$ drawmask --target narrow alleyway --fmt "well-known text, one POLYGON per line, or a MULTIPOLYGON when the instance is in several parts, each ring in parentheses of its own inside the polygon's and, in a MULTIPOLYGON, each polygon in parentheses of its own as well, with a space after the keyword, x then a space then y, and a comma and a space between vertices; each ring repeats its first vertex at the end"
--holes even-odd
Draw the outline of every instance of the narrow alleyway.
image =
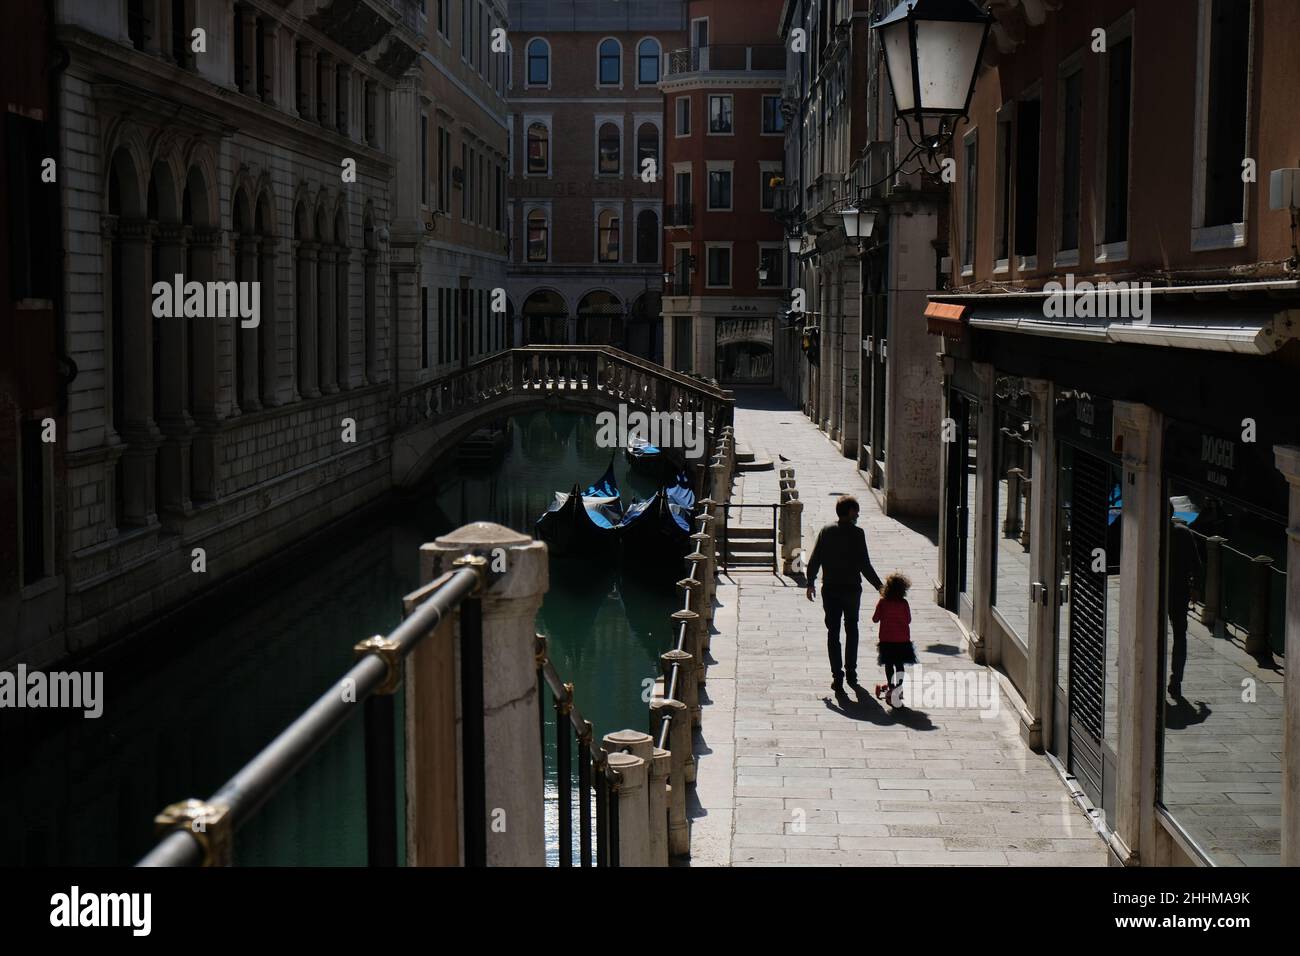
POLYGON ((858 470, 809 421, 775 392, 738 392, 737 441, 777 468, 737 475, 734 502, 777 502, 781 456, 794 465, 803 512, 802 541, 807 553, 822 525, 834 521, 834 502, 843 493, 857 496, 873 562, 881 576, 899 570, 911 579, 912 632, 920 663, 920 688, 913 668, 906 709, 891 713, 870 691, 884 677, 876 661, 875 626, 869 622, 876 598, 868 584, 863 597, 858 676, 863 687, 838 700, 832 692, 821 606, 808 603, 801 582, 762 570, 722 576, 704 703, 692 837, 692 865, 1106 865, 1106 848, 1045 757, 1030 752, 1019 736, 1017 718, 992 672, 971 662, 959 627, 931 598, 937 544, 922 530, 883 516, 858 470))

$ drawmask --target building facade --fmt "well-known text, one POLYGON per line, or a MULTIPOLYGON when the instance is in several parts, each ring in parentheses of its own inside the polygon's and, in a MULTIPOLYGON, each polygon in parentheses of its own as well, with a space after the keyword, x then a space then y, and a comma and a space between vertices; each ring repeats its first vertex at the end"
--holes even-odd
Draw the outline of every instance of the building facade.
POLYGON ((51 39, 53 28, 45 5, 31 4, 14 9, 11 27, 0 39, 0 85, 5 91, 6 108, 0 133, 0 223, 0 368, 0 558, 0 661, 27 647, 38 655, 49 654, 63 632, 65 590, 63 533, 67 515, 62 503, 66 487, 65 443, 59 442, 67 427, 67 384, 75 370, 62 342, 61 251, 58 169, 46 163, 56 152, 59 101, 51 87, 65 61, 56 58, 51 39))
POLYGON ((788 347, 780 314, 785 311, 787 254, 782 227, 775 217, 778 193, 783 184, 785 115, 781 110, 785 55, 772 33, 780 12, 780 0, 767 0, 741 5, 710 0, 691 0, 686 5, 688 43, 668 53, 662 87, 668 127, 663 183, 666 208, 663 258, 665 263, 664 354, 667 367, 711 377, 725 384, 774 384, 779 350, 788 347))
POLYGON ((394 152, 397 158, 390 261, 399 313, 413 320, 400 323, 394 366, 399 390, 444 377, 507 347, 511 330, 504 297, 494 303, 494 290, 506 289, 507 243, 506 212, 507 148, 506 97, 509 63, 506 11, 503 0, 436 0, 424 3, 424 46, 414 68, 402 77, 394 94, 394 152))
POLYGON ((511 60, 509 99, 509 296, 516 344, 611 344, 658 362, 662 357, 659 313, 663 287, 662 245, 665 120, 660 89, 665 51, 685 45, 685 4, 679 0, 631 0, 616 4, 586 0, 510 0, 511 60))
POLYGON ((939 264, 946 251, 939 241, 939 223, 947 193, 913 165, 897 169, 910 144, 895 135, 893 102, 872 23, 894 7, 888 0, 787 0, 781 12, 780 33, 787 52, 785 98, 790 116, 786 143, 787 183, 782 198, 783 219, 800 244, 790 267, 805 307, 796 311, 786 336, 792 341, 806 340, 814 355, 791 349, 781 386, 850 458, 855 458, 886 514, 934 515, 939 475, 932 443, 941 412, 940 372, 933 343, 913 318, 938 283, 939 264), (861 237, 849 238, 842 215, 845 209, 860 209, 861 237))
POLYGON ((1300 554, 1300 418, 1294 399, 1300 355, 1300 277, 1293 224, 1299 200, 1288 184, 1300 149, 1293 114, 1299 63, 1288 43, 1300 28, 1300 9, 1278 0, 1115 0, 1058 7, 1007 1, 991 6, 998 19, 967 122, 957 128, 950 240, 953 289, 931 297, 926 322, 943 352, 945 418, 933 445, 944 466, 937 596, 968 628, 975 657, 1001 670, 1020 709, 1023 737, 1049 754, 1097 808, 1116 861, 1125 864, 1300 864, 1300 695, 1288 691, 1287 665, 1300 641, 1300 588, 1292 571, 1300 554))
MULTIPOLYGON (((46 521, 54 519, 63 573, 49 576, 63 606, 62 620, 20 621, 0 655, 37 665, 105 642, 382 494, 389 487, 388 436, 396 357, 387 242, 392 210, 394 90, 423 47, 418 2, 232 3, 144 0, 110 4, 58 2, 53 43, 44 46, 58 64, 56 161, 63 286, 52 293, 73 378, 67 388, 67 417, 52 453, 66 461, 66 488, 51 488, 46 521)), ((33 407, 38 412, 49 405, 48 380, 33 407)))

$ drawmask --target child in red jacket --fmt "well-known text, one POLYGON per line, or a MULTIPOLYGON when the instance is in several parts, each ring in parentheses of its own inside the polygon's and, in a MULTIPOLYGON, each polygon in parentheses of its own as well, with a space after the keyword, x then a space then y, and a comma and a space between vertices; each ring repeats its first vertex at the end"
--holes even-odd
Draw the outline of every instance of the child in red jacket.
POLYGON ((911 582, 904 576, 895 572, 886 578, 872 620, 879 624, 878 642, 878 662, 885 667, 887 683, 875 686, 875 694, 892 707, 902 707, 902 687, 905 665, 917 663, 910 635, 910 607, 905 598, 911 582))

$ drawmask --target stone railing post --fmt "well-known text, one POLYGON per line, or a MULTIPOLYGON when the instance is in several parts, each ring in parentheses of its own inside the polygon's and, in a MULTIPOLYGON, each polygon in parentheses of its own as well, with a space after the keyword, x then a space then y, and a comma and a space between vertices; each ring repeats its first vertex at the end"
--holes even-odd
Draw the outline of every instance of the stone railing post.
POLYGON ((618 842, 620 867, 643 867, 651 865, 648 778, 650 762, 653 758, 653 741, 648 735, 630 729, 606 735, 603 741, 608 767, 616 773, 618 781, 614 786, 611 796, 618 801, 618 842))
MULTIPOLYGON (((678 682, 676 698, 686 705, 689 721, 684 721, 688 728, 699 725, 696 716, 699 710, 698 689, 695 684, 696 672, 693 659, 688 652, 675 650, 663 653, 660 658, 663 671, 663 694, 667 696, 671 681, 671 672, 674 664, 678 665, 678 682)), ((693 783, 695 779, 695 764, 693 756, 688 750, 687 764, 685 778, 688 783, 693 783)))
POLYGON ((671 756, 668 750, 655 747, 649 767, 648 784, 649 844, 651 866, 667 867, 669 859, 669 836, 668 797, 671 756))
MULTIPOLYGON (((546 545, 499 525, 478 521, 421 547, 421 578, 425 583, 454 568, 458 558, 474 555, 486 559, 488 566, 505 566, 505 572, 481 594, 483 642, 483 709, 487 859, 488 866, 544 866, 545 858, 542 794, 543 768, 538 739, 538 713, 535 648, 535 619, 549 582, 546 545)), ((426 712, 446 704, 429 698, 424 684, 407 677, 408 810, 407 825, 408 859, 419 865, 425 861, 420 839, 427 822, 422 815, 421 787, 439 787, 431 775, 444 767, 433 763, 421 741, 431 727, 426 712)), ((440 654, 435 642, 426 641, 417 653, 440 654)), ((458 613, 456 659, 460 654, 458 613)), ((450 655, 442 651, 444 667, 450 655)), ((419 672, 418 662, 409 670, 419 672)))
POLYGON ((1271 576, 1275 559, 1267 555, 1258 555, 1251 559, 1249 592, 1252 596, 1245 643, 1245 653, 1258 657, 1263 656, 1271 657, 1271 650, 1269 641, 1271 597, 1271 576))
POLYGON ((1222 590, 1222 567, 1223 547, 1228 539, 1218 535, 1212 535, 1205 538, 1206 550, 1205 583, 1201 621, 1212 633, 1220 614, 1222 590))
POLYGON ((686 809, 686 799, 688 766, 693 762, 691 733, 688 708, 680 701, 657 697, 651 701, 652 728, 657 737, 663 718, 671 717, 668 742, 669 765, 668 816, 668 852, 673 856, 689 855, 690 843, 689 820, 686 809))
POLYGON ((801 550, 802 518, 803 503, 799 500, 797 490, 792 489, 784 494, 780 509, 781 527, 781 546, 783 574, 792 574, 795 555, 801 550))

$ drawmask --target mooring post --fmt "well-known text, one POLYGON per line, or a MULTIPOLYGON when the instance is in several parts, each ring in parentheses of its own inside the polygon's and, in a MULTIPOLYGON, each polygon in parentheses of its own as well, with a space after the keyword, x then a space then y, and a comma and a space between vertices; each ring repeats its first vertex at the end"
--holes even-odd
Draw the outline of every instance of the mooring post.
POLYGON ((673 857, 690 854, 689 820, 686 812, 687 766, 692 759, 692 740, 688 709, 682 701, 659 698, 651 701, 654 732, 658 736, 663 718, 670 718, 668 742, 669 764, 668 817, 669 822, 668 839, 668 851, 673 857))
MULTIPOLYGON (((458 721, 481 719, 484 762, 483 810, 486 833, 486 866, 543 866, 545 862, 544 813, 538 795, 544 791, 542 755, 537 745, 538 709, 535 648, 535 618, 549 583, 546 545, 497 524, 477 521, 421 547, 421 580, 427 582, 456 567, 457 560, 472 557, 484 586, 475 597, 481 603, 482 661, 482 715, 459 714, 465 689, 455 696, 458 721)), ((430 779, 431 774, 448 772, 445 760, 437 766, 411 756, 426 752, 419 742, 431 726, 426 713, 447 703, 430 699, 408 677, 406 709, 407 717, 408 862, 423 863, 419 849, 422 829, 429 824, 421 815, 420 788, 444 786, 446 782, 430 779)), ((453 782, 463 759, 462 745, 450 770, 453 782)), ((456 614, 456 655, 460 656, 460 613, 456 614)))

